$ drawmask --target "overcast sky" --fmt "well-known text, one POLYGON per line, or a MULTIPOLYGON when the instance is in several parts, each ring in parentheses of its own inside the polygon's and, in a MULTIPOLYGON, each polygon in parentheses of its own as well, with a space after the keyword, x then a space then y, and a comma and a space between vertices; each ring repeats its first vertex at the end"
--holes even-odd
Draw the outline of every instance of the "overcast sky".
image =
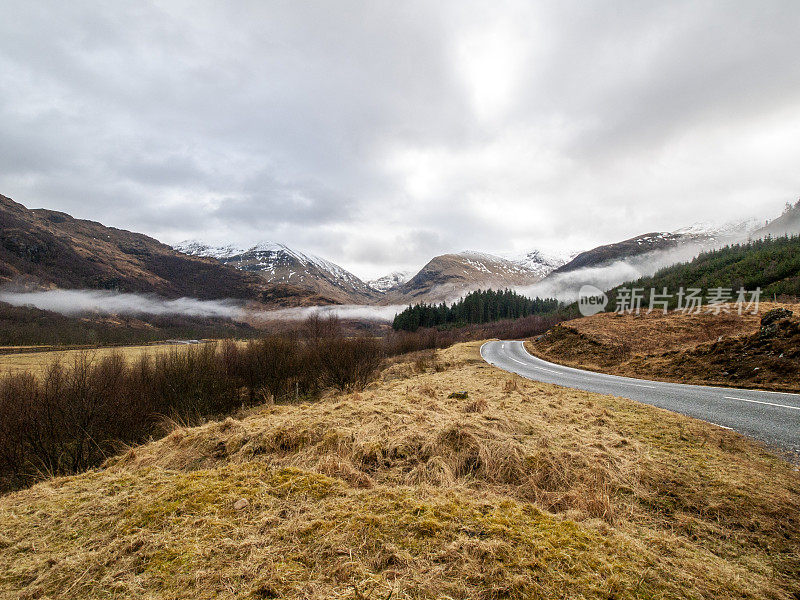
POLYGON ((451 251, 580 250, 654 230, 671 230, 697 222, 776 216, 785 202, 800 197, 800 2, 788 1, 593 2, 335 1, 39 2, 24 0, 0 4, 0 192, 30 207, 45 207, 152 235, 170 244, 188 238, 244 245, 269 239, 322 255, 367 278, 400 268, 418 268, 434 255, 451 251))

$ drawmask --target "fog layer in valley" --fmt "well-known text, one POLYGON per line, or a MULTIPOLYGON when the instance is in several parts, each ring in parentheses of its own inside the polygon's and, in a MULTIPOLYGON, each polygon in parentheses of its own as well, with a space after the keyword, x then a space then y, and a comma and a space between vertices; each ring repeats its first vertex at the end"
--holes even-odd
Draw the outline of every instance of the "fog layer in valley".
POLYGON ((201 300, 193 298, 166 299, 156 296, 100 290, 66 290, 59 289, 32 292, 0 291, 0 301, 16 306, 27 306, 71 316, 91 314, 106 315, 140 316, 145 315, 172 316, 176 315, 207 318, 226 318, 238 321, 260 320, 265 321, 290 320, 301 320, 313 315, 332 316, 349 319, 357 319, 390 322, 396 313, 402 311, 404 306, 335 305, 265 310, 256 310, 246 307, 238 300, 201 300))

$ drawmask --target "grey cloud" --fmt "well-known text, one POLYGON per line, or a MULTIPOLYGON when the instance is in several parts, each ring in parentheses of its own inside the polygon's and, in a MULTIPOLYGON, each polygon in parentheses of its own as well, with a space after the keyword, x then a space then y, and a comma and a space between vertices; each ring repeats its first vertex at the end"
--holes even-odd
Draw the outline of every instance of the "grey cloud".
POLYGON ((422 263, 434 254, 470 248, 492 251, 538 246, 582 249, 652 230, 676 228, 697 221, 771 214, 798 194, 800 175, 792 163, 800 151, 799 12, 794 2, 537 2, 374 2, 152 2, 8 3, 0 9, 0 84, 7 91, 0 100, 0 192, 28 205, 49 207, 176 242, 189 236, 242 244, 266 237, 324 255, 364 276, 422 263), (488 93, 491 102, 482 107, 475 96, 488 93))

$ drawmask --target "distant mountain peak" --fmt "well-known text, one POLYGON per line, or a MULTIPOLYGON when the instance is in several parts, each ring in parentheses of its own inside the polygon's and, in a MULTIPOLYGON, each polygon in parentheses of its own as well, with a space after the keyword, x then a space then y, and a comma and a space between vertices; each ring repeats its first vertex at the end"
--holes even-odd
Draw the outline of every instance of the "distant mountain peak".
POLYGON ((384 301, 401 302, 433 302, 450 301, 476 289, 501 289, 532 284, 542 279, 551 268, 532 268, 518 261, 492 254, 476 251, 466 250, 459 252, 440 255, 433 258, 417 273, 406 282, 388 290, 384 301))
POLYGON ((407 282, 415 273, 411 271, 396 271, 380 277, 366 282, 371 288, 381 293, 385 293, 407 282))
POLYGON ((678 229, 672 232, 673 234, 713 238, 716 237, 733 237, 738 235, 745 236, 752 232, 762 225, 763 221, 755 218, 752 218, 740 221, 731 221, 720 224, 706 221, 696 222, 689 226, 678 229))
POLYGON ((375 299, 378 295, 375 290, 354 275, 337 264, 312 254, 298 251, 278 242, 270 241, 262 241, 246 249, 235 245, 212 246, 196 240, 179 243, 174 248, 181 252, 196 256, 210 257, 241 270, 258 273, 268 284, 284 284, 311 290, 335 302, 365 302, 375 299))
POLYGON ((232 245, 222 246, 211 246, 199 240, 186 240, 173 246, 173 250, 192 256, 211 257, 219 260, 240 254, 245 250, 232 245))
POLYGON ((534 272, 542 277, 549 275, 549 273, 567 263, 578 254, 576 253, 566 253, 559 255, 548 253, 535 248, 526 252, 520 253, 508 253, 501 255, 505 258, 519 264, 525 268, 534 272))

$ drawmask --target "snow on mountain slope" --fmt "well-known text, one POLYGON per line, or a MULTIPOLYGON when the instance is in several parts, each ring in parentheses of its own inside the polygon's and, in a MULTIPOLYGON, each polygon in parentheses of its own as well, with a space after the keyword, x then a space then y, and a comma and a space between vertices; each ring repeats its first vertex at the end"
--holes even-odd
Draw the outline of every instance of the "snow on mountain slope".
POLYGON ((396 271, 373 280, 370 280, 366 282, 371 288, 379 292, 384 293, 407 282, 414 274, 412 271, 396 271))
POLYGON ((541 277, 544 277, 557 268, 564 265, 577 255, 577 253, 572 253, 560 255, 550 254, 537 249, 534 249, 522 254, 515 254, 507 253, 500 256, 518 264, 541 277))
POLYGON ((211 257, 243 271, 256 272, 268 283, 276 285, 287 285, 312 291, 331 301, 338 302, 367 302, 377 298, 379 293, 350 272, 334 263, 314 255, 296 251, 283 244, 267 241, 245 249, 230 245, 215 247, 193 240, 183 242, 175 246, 176 250, 190 255, 211 257))
POLYGON ((671 233, 706 238, 709 239, 716 239, 720 238, 724 239, 741 237, 744 238, 764 224, 762 219, 751 218, 743 221, 735 221, 719 224, 707 222, 697 222, 687 227, 680 228, 671 233))
POLYGON ((758 225, 756 218, 744 221, 721 224, 699 223, 670 232, 654 232, 645 234, 616 243, 600 246, 577 255, 566 264, 555 269, 554 274, 576 271, 583 268, 608 266, 616 261, 628 262, 632 261, 643 262, 654 253, 667 250, 683 250, 674 254, 676 260, 688 260, 699 252, 746 240, 758 225))
POLYGON ((498 289, 533 284, 543 278, 544 266, 531 267, 521 262, 486 253, 473 251, 466 251, 458 253, 447 254, 435 257, 430 261, 415 275, 406 282, 389 290, 383 301, 391 303, 420 302, 437 302, 453 300, 475 289, 498 289))

